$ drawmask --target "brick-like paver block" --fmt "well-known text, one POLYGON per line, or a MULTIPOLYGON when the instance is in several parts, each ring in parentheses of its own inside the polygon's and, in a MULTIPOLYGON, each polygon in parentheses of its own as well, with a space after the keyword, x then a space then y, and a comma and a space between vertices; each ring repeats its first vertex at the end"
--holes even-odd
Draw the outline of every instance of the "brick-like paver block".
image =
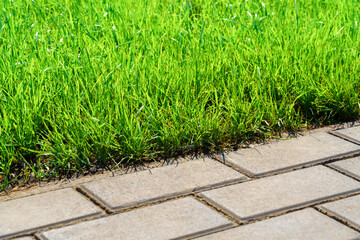
POLYGON ((23 233, 35 231, 39 229, 57 224, 64 223, 87 217, 98 215, 102 213, 101 209, 94 205, 80 194, 72 189, 64 189, 41 194, 8 201, 4 202, 0 202, 0 239, 18 235, 23 233))
POLYGON ((321 205, 320 204, 320 208, 340 218, 356 227, 356 228, 360 230, 360 195, 356 195, 356 196, 351 197, 332 202, 321 205))
POLYGON ((282 211, 312 204, 327 199, 344 194, 356 191, 360 191, 360 182, 354 180, 324 166, 317 166, 259 179, 229 186, 200 193, 201 196, 216 205, 224 209, 225 211, 241 220, 247 220, 271 214, 282 211))
POLYGON ((360 238, 360 233, 359 233, 324 215, 311 208, 302 210, 251 224, 238 227, 232 229, 198 238, 197 240, 256 240, 261 240, 265 239, 270 240, 303 240, 307 239, 326 240, 343 240, 356 239, 360 238))
POLYGON ((318 163, 344 155, 352 154, 360 151, 360 146, 324 132, 314 134, 300 137, 288 140, 284 140, 277 142, 263 145, 253 148, 243 149, 225 154, 221 156, 225 161, 243 170, 251 175, 260 176, 270 174, 275 172, 318 163))
POLYGON ((354 142, 358 144, 360 144, 360 126, 356 126, 358 127, 354 127, 341 130, 335 131, 332 133, 334 134, 349 140, 354 142))
POLYGON ((216 161, 209 159, 190 161, 176 165, 171 165, 159 168, 155 168, 150 171, 143 171, 97 181, 84 184, 82 188, 109 208, 113 210, 129 207, 136 205, 173 197, 179 195, 227 183, 236 182, 247 179, 245 176, 230 168, 216 161))
POLYGON ((357 158, 352 158, 340 161, 339 161, 329 164, 330 166, 346 173, 351 176, 360 180, 360 157, 355 157, 357 158))
POLYGON ((88 239, 120 239, 124 240, 129 239, 172 239, 187 236, 193 236, 202 233, 231 226, 234 225, 228 219, 194 199, 187 196, 186 198, 174 200, 160 204, 138 209, 115 215, 58 229, 45 232, 39 234, 39 238, 48 240, 57 239, 88 239))

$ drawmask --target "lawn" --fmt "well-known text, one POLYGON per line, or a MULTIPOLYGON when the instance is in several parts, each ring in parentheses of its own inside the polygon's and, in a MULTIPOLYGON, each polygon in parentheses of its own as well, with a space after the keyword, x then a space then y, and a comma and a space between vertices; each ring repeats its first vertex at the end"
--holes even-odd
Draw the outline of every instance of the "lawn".
POLYGON ((32 176, 40 180, 83 172, 96 167, 110 168, 184 154, 216 151, 250 140, 273 136, 282 131, 296 131, 302 127, 354 120, 360 118, 360 0, 250 0, 244 1, 216 0, 122 0, 118 1, 62 0, 2 0, 0 6, 0 187, 4 189, 32 176))

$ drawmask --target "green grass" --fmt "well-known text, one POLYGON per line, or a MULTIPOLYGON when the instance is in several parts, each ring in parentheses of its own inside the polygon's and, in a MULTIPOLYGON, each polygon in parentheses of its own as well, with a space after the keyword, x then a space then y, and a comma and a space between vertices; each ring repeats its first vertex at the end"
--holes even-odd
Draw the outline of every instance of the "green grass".
POLYGON ((118 1, 62 0, 55 1, 3 0, 0 4, 0 184, 4 190, 12 181, 27 180, 32 172, 36 178, 47 178, 81 172, 94 166, 108 166, 115 168, 120 165, 199 151, 212 151, 258 137, 267 137, 284 130, 297 130, 303 126, 354 120, 360 117, 359 102, 360 90, 360 0, 276 0, 263 2, 255 0, 242 1, 206 0, 122 0, 118 1))

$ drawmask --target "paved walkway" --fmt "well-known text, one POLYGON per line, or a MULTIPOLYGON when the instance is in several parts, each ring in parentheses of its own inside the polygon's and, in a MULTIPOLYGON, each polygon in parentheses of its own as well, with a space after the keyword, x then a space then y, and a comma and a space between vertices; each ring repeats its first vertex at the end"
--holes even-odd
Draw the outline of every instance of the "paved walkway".
POLYGON ((82 182, 48 188, 38 188, 34 191, 23 191, 21 196, 15 194, 0 198, 0 238, 29 239, 200 239, 302 239, 360 239, 360 126, 335 131, 319 130, 305 136, 271 143, 224 154, 213 159, 207 158, 185 161, 174 164, 121 175, 90 178, 82 182))

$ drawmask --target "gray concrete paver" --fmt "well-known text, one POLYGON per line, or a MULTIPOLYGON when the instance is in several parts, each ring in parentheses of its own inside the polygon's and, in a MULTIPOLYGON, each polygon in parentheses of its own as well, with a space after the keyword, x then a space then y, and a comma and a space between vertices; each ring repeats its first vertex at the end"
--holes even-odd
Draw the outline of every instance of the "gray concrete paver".
POLYGON ((305 209, 269 219, 251 224, 241 226, 199 238, 196 240, 247 240, 245 239, 252 240, 304 240, 308 239, 325 240, 347 240, 360 238, 360 233, 359 233, 324 215, 311 208, 305 209))
POLYGON ((344 160, 339 161, 329 164, 329 166, 330 166, 348 174, 349 175, 360 180, 360 157, 355 157, 357 158, 351 158, 344 160))
POLYGON ((235 152, 230 152, 220 157, 227 162, 245 171, 251 175, 258 176, 266 175, 276 172, 313 164, 318 163, 344 155, 353 153, 360 152, 360 146, 324 132, 319 132, 317 133, 289 140, 285 140, 252 148, 239 150, 235 152))
POLYGON ((41 228, 84 218, 101 214, 103 211, 71 188, 41 194, 3 202, 0 202, 0 239, 28 232, 31 232, 41 228))
POLYGON ((176 196, 209 187, 213 187, 223 183, 237 182, 248 179, 244 175, 216 161, 208 159, 197 160, 159 168, 155 168, 150 171, 144 171, 120 176, 92 182, 82 185, 82 188, 109 208, 113 210, 129 207, 136 205, 176 196))
POLYGON ((282 174, 237 184, 200 193, 200 196, 223 209, 230 214, 241 220, 247 220, 302 206, 304 206, 337 196, 357 191, 360 191, 360 182, 354 180, 324 166, 317 166, 309 168, 303 169, 282 174))
POLYGON ((358 144, 360 144, 360 126, 358 126, 356 127, 348 128, 340 130, 338 130, 333 132, 334 134, 349 140, 354 142, 358 144))
POLYGON ((227 227, 234 224, 224 217, 193 198, 188 197, 171 201, 122 213, 99 219, 49 231, 39 234, 39 238, 48 240, 57 239, 74 239, 79 240, 84 239, 88 240, 93 239, 120 239, 124 240, 129 239, 156 239, 156 240, 177 238, 183 236, 190 236, 199 233, 227 227))
POLYGON ((346 198, 336 201, 324 204, 319 206, 322 209, 340 218, 356 227, 356 228, 360 230, 360 195, 356 195, 356 196, 346 198))

